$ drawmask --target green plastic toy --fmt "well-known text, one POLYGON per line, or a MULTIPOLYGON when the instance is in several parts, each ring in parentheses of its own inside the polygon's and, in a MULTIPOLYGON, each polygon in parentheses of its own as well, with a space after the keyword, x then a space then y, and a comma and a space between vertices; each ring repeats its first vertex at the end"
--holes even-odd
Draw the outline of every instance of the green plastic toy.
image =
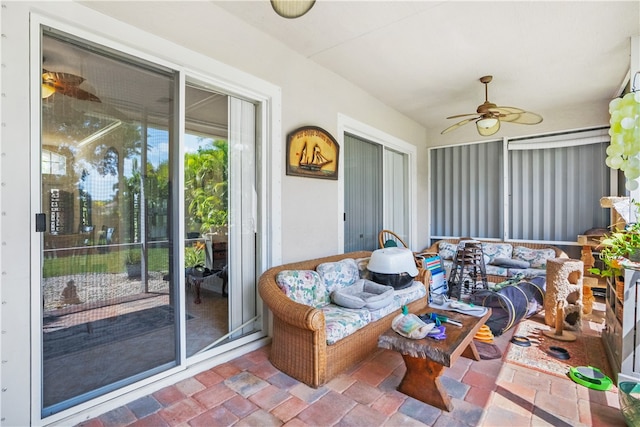
POLYGON ((596 390, 606 391, 612 388, 612 380, 599 369, 591 366, 580 366, 578 367, 571 367, 569 371, 569 377, 575 382, 588 388, 596 390))

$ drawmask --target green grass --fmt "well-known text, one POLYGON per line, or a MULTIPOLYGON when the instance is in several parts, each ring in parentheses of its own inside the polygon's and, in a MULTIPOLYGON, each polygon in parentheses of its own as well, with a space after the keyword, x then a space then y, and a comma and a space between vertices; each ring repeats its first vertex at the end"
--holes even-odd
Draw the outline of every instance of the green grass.
MULTIPOLYGON (((43 264, 43 277, 46 278, 67 275, 97 272, 104 273, 121 273, 126 271, 124 260, 125 260, 126 250, 111 250, 110 252, 104 253, 80 254, 55 258, 45 258, 43 264)), ((169 267, 168 248, 152 248, 148 250, 148 267, 149 271, 168 271, 169 267)))

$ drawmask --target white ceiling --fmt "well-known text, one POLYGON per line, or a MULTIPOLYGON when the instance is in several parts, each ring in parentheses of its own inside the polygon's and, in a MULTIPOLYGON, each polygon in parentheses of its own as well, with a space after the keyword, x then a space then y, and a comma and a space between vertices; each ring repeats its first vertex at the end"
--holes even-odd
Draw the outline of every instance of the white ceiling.
POLYGON ((456 122, 445 117, 474 111, 484 100, 484 88, 478 79, 484 75, 494 75, 493 82, 489 86, 489 100, 501 106, 513 106, 538 113, 546 118, 589 105, 608 115, 608 102, 619 93, 627 78, 630 63, 630 37, 640 34, 640 1, 523 2, 501 1, 496 2, 422 1, 338 1, 318 0, 309 13, 299 19, 283 19, 274 12, 266 0, 258 1, 212 1, 218 6, 280 41, 307 58, 331 70, 370 93, 380 100, 430 129, 443 129, 456 122))

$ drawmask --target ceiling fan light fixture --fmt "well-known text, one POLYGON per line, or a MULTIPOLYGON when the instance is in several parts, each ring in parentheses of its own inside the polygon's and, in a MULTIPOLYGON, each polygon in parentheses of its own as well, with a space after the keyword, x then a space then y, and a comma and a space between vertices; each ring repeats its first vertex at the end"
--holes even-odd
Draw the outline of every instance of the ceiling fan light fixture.
POLYGON ((480 78, 480 82, 485 85, 485 99, 484 103, 478 106, 475 113, 454 115, 446 118, 449 119, 467 117, 442 131, 441 134, 447 133, 471 122, 475 122, 478 133, 483 136, 490 136, 498 132, 502 121, 511 123, 532 125, 540 123, 543 119, 540 115, 514 107, 498 106, 488 100, 488 85, 492 80, 492 76, 488 75, 480 78))
POLYGON ((488 129, 489 129, 495 126, 498 121, 498 119, 491 117, 487 117, 489 118, 483 118, 477 121, 476 123, 479 128, 488 129))
POLYGON ((270 2, 275 12, 282 17, 290 19, 298 18, 302 16, 308 12, 313 6, 315 4, 315 0, 271 0, 270 2))

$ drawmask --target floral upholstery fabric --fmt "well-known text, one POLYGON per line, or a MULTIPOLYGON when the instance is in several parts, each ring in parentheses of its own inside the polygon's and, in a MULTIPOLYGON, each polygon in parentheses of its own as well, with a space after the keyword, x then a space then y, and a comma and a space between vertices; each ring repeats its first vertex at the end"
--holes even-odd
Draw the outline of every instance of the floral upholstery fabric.
POLYGON ((400 309, 401 306, 398 305, 396 301, 395 301, 385 307, 380 308, 375 310, 369 310, 371 317, 371 321, 376 321, 386 316, 395 311, 400 309))
POLYGON ((482 248, 484 256, 484 261, 486 265, 492 264, 496 258, 512 258, 513 250, 513 245, 506 243, 482 243, 482 248))
POLYGON ((506 268, 501 266, 491 265, 489 264, 484 267, 487 275, 507 276, 509 270, 506 268))
POLYGON ((519 269, 515 268, 510 268, 508 271, 508 276, 513 276, 518 274, 522 274, 523 278, 528 279, 541 276, 546 276, 546 269, 536 268, 519 269))
POLYGON ((326 286, 327 296, 338 287, 344 287, 352 285, 360 278, 358 266, 355 260, 351 258, 347 258, 340 261, 324 263, 317 266, 316 270, 326 286))
POLYGON ((385 307, 375 310, 370 310, 372 322, 378 320, 386 316, 396 310, 398 310, 404 305, 426 296, 427 292, 425 286, 420 282, 414 281, 412 285, 402 289, 394 291, 394 302, 385 307))
POLYGON ((326 305, 330 302, 328 293, 325 285, 319 274, 315 271, 311 270, 285 270, 278 273, 276 277, 276 281, 281 290, 292 300, 296 302, 318 308, 326 305))
POLYGON ((400 307, 425 296, 426 296, 426 289, 423 283, 416 281, 414 281, 411 286, 406 287, 406 288, 394 291, 394 298, 398 305, 400 307))
POLYGON ((365 309, 348 309, 331 304, 320 308, 324 313, 326 325, 326 340, 328 345, 334 344, 341 339, 351 334, 367 325, 371 320, 371 314, 369 310, 365 309))
POLYGON ((525 247, 520 246, 516 246, 513 250, 513 258, 529 262, 531 269, 546 269, 546 265, 547 259, 555 258, 555 253, 554 249, 550 248, 544 249, 532 249, 525 247))
POLYGON ((457 250, 457 244, 445 242, 439 242, 438 248, 439 254, 442 260, 452 260, 455 258, 457 250))

